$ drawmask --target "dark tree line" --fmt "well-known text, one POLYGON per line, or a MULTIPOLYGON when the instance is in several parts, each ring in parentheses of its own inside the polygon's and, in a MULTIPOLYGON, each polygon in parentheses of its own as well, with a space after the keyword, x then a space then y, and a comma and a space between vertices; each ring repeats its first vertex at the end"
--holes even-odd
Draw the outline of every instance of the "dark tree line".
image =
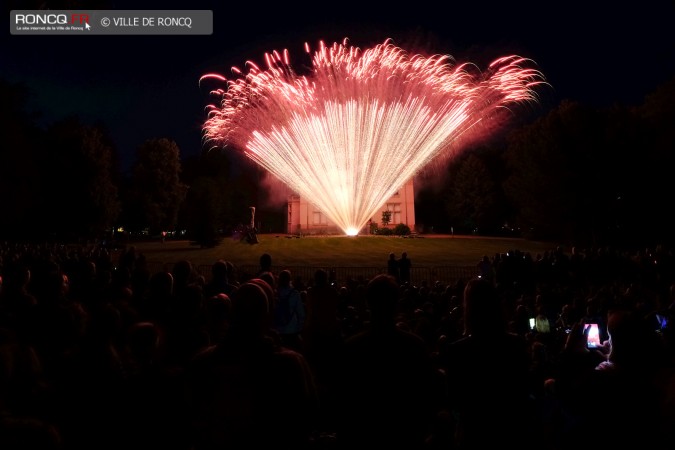
POLYGON ((200 157, 183 159, 176 143, 168 138, 149 138, 135 148, 135 159, 129 173, 124 173, 119 164, 117 150, 103 124, 85 124, 77 116, 40 126, 40 116, 27 110, 31 93, 21 84, 13 84, 0 80, 0 91, 3 101, 0 105, 1 132, 0 143, 0 239, 46 239, 73 240, 110 238, 120 229, 127 237, 131 234, 156 236, 165 231, 187 230, 189 237, 200 243, 211 243, 238 224, 249 222, 249 206, 265 202, 265 192, 260 188, 261 170, 243 160, 235 161, 227 152, 216 150, 205 151, 200 157))
POLYGON ((186 195, 187 187, 181 180, 181 173, 180 150, 175 142, 165 138, 147 140, 138 147, 136 159, 129 178, 125 197, 126 214, 121 221, 130 229, 136 231, 147 229, 149 234, 158 235, 163 231, 174 230, 177 224, 178 212, 186 195))
POLYGON ((202 155, 187 160, 185 164, 186 169, 185 178, 190 186, 185 204, 181 211, 180 223, 183 228, 189 231, 189 235, 194 241, 203 245, 212 245, 225 235, 231 235, 237 225, 250 222, 248 207, 258 204, 260 190, 256 181, 259 175, 256 168, 242 161, 235 161, 224 151, 216 149, 205 150, 202 155))
MULTIPOLYGON (((675 151, 675 79, 655 91, 639 106, 616 105, 602 109, 566 100, 527 123, 517 126, 504 138, 462 151, 435 175, 441 181, 432 188, 418 189, 416 223, 425 231, 490 234, 506 234, 561 241, 577 245, 599 245, 621 243, 640 245, 668 243, 675 220, 670 216, 671 173, 675 151)), ((286 225, 282 207, 265 207, 270 194, 262 184, 263 171, 234 150, 206 150, 198 157, 182 158, 177 144, 169 138, 149 138, 138 145, 131 173, 121 173, 116 149, 103 124, 85 124, 75 116, 41 127, 38 115, 26 109, 30 92, 22 86, 0 80, 0 132, 0 238, 97 238, 119 228, 133 233, 187 230, 188 237, 201 244, 211 244, 249 220, 249 207, 254 204, 267 223, 264 231, 283 232, 286 225)))
POLYGON ((488 148, 468 148, 449 163, 441 186, 435 189, 427 188, 420 194, 419 206, 425 211, 424 203, 433 205, 441 197, 446 207, 442 211, 429 209, 432 214, 418 216, 418 223, 434 225, 435 230, 447 232, 452 225, 454 232, 488 234, 516 234, 535 239, 549 239, 579 245, 625 244, 630 246, 670 242, 675 220, 669 210, 672 199, 671 173, 675 156, 675 80, 663 85, 638 106, 615 105, 602 109, 570 101, 564 101, 537 119, 510 132, 502 145, 496 144, 488 148))
POLYGON ((24 108, 29 92, 20 87, 2 83, 0 87, 4 101, 1 108, 2 136, 0 155, 0 194, 2 201, 0 219, 0 232, 3 236, 26 238, 38 236, 58 236, 66 238, 91 235, 109 226, 119 213, 118 191, 115 182, 115 153, 103 127, 85 125, 75 118, 68 118, 54 123, 43 129, 37 126, 37 116, 27 113, 24 108))

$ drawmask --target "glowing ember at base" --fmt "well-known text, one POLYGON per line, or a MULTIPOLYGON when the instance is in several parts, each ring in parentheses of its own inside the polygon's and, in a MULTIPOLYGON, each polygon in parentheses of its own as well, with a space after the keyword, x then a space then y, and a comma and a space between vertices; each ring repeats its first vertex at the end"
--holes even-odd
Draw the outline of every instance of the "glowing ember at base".
POLYGON ((308 199, 348 235, 356 235, 390 197, 425 166, 457 146, 461 137, 473 132, 487 121, 494 122, 509 104, 536 100, 534 87, 544 82, 540 71, 525 67, 530 61, 516 55, 500 58, 491 64, 486 72, 480 72, 471 64, 452 65, 452 57, 445 55, 427 57, 409 54, 389 41, 363 51, 345 42, 328 47, 322 43, 312 57, 311 74, 300 76, 291 69, 287 51, 265 54, 267 70, 250 63, 250 71, 244 75, 236 67, 237 78, 233 81, 212 73, 203 77, 227 81, 227 88, 213 91, 220 99, 219 105, 210 105, 209 117, 203 127, 206 141, 219 145, 232 145, 303 197, 308 199))
POLYGON ((351 236, 355 236, 358 234, 359 230, 356 228, 349 228, 345 230, 346 235, 351 236))

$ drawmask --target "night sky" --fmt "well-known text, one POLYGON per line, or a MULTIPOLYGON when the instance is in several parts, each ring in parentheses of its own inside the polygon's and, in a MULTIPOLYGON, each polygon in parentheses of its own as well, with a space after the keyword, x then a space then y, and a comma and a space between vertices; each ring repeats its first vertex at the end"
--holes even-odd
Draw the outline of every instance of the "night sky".
MULTIPOLYGON (((247 59, 263 65, 265 51, 289 49, 292 62, 303 61, 305 41, 315 48, 320 39, 328 43, 348 38, 353 45, 366 48, 392 37, 394 43, 412 52, 450 54, 459 62, 471 61, 483 68, 497 57, 515 53, 534 60, 552 87, 542 96, 542 108, 552 108, 564 99, 576 100, 602 107, 615 103, 638 104, 659 85, 675 75, 675 1, 608 2, 582 1, 550 2, 500 2, 498 7, 485 2, 411 2, 396 6, 390 1, 367 7, 365 2, 278 2, 276 7, 254 2, 193 1, 187 2, 72 2, 84 10, 97 3, 103 9, 209 9, 214 11, 214 35, 207 36, 15 36, 6 31, 0 46, 0 77, 27 85, 32 93, 29 109, 41 112, 44 124, 75 113, 85 122, 106 124, 126 167, 131 163, 135 148, 148 138, 167 137, 176 141, 184 157, 198 154, 201 149, 201 132, 208 89, 199 86, 199 76, 213 71, 230 77, 232 66, 243 67, 247 59)), ((9 10, 30 8, 30 2, 10 1, 5 16, 9 22, 9 10)), ((61 9, 56 1, 51 9, 61 9)))

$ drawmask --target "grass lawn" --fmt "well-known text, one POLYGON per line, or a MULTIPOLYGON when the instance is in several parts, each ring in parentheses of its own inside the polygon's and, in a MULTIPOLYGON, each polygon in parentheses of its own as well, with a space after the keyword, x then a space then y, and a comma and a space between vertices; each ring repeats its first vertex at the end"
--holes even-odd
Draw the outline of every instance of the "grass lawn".
POLYGON ((170 264, 185 259, 198 266, 209 265, 219 259, 228 260, 236 266, 257 266, 261 254, 268 253, 272 256, 274 268, 300 266, 327 267, 385 267, 389 253, 394 252, 397 258, 405 251, 415 267, 454 266, 475 266, 484 254, 490 256, 516 249, 534 255, 555 249, 556 244, 509 238, 494 238, 470 236, 427 236, 412 238, 388 236, 361 236, 353 237, 341 236, 307 237, 296 238, 281 234, 259 234, 259 244, 250 244, 227 237, 215 248, 202 248, 192 245, 188 241, 144 242, 135 242, 127 245, 134 245, 138 251, 144 254, 149 262, 170 264))

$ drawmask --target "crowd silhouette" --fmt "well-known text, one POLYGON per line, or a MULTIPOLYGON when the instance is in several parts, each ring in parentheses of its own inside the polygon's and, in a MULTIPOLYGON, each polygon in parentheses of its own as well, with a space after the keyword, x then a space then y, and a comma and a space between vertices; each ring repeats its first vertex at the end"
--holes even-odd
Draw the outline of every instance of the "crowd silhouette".
POLYGON ((670 248, 658 247, 628 252, 611 248, 561 249, 534 255, 514 249, 480 259, 480 278, 430 283, 409 278, 407 253, 387 272, 368 278, 335 280, 330 272, 319 267, 311 279, 302 280, 286 268, 273 266, 271 254, 260 255, 260 271, 247 279, 226 259, 214 261, 209 276, 201 276, 190 261, 179 261, 170 268, 151 273, 144 255, 130 245, 115 259, 105 247, 0 243, 0 449, 32 448, 69 450, 155 448, 192 450, 270 446, 301 449, 389 448, 473 450, 499 442, 506 446, 533 443, 548 450, 562 450, 574 445, 617 445, 633 441, 652 448, 675 443, 675 353, 672 314, 675 309, 675 256, 670 248), (584 324, 599 323, 602 344, 589 349, 584 324))

